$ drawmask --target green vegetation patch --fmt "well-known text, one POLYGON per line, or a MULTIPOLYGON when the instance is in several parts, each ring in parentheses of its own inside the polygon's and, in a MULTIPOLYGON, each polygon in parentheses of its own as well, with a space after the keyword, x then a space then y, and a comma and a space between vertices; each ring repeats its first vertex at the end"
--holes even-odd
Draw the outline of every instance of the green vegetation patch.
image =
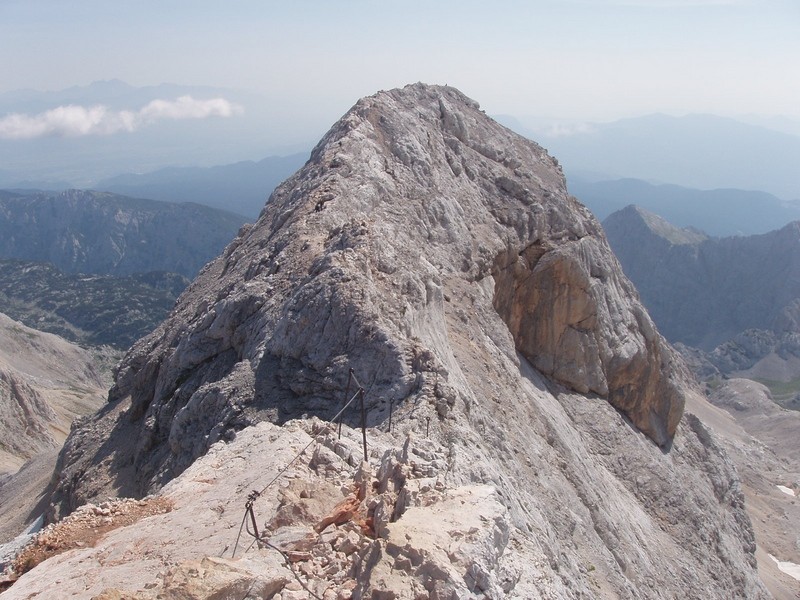
POLYGON ((92 346, 106 345, 123 350, 151 331, 169 314, 177 297, 189 282, 185 277, 173 273, 155 272, 123 277, 65 274, 49 264, 10 260, 0 260, 0 311, 34 329, 57 334, 72 342, 92 346))
POLYGON ((780 381, 761 378, 754 378, 754 380, 768 388, 775 402, 787 409, 800 410, 800 377, 787 382, 780 381))

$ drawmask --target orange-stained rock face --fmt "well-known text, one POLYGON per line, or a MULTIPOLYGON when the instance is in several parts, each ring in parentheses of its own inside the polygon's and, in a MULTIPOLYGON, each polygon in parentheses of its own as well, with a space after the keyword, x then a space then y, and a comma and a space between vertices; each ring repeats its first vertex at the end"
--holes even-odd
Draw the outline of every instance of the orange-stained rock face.
POLYGON ((652 322, 639 303, 631 285, 620 273, 619 268, 603 237, 597 232, 578 239, 560 241, 540 240, 518 251, 510 249, 499 256, 493 270, 495 281, 494 305, 510 329, 517 349, 540 371, 580 393, 593 393, 604 397, 629 417, 635 425, 661 446, 668 445, 674 435, 683 410, 685 392, 680 386, 687 379, 673 351, 657 333, 652 322))

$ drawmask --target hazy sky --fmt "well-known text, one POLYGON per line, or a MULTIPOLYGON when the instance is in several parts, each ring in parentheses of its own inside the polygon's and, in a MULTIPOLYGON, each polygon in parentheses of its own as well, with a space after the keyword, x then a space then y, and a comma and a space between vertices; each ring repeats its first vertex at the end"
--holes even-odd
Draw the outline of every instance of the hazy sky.
POLYGON ((796 0, 613 0, 441 1, 273 1, 143 0, 0 0, 0 92, 23 88, 53 90, 116 77, 136 86, 169 82, 250 89, 263 93, 276 109, 290 116, 333 122, 361 96, 416 81, 452 84, 480 102, 488 113, 603 120, 655 112, 784 115, 800 118, 800 2, 796 0))

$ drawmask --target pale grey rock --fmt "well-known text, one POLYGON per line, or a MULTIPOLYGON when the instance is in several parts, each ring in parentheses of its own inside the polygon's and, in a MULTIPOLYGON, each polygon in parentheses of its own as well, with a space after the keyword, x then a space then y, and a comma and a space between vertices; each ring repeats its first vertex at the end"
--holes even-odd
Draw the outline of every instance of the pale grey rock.
POLYGON ((411 508, 395 521, 387 525, 385 540, 377 540, 362 550, 354 565, 354 577, 360 583, 356 590, 361 598, 379 597, 391 590, 397 600, 418 598, 424 592, 435 598, 468 598, 477 597, 502 598, 504 594, 497 577, 498 566, 509 540, 509 526, 507 512, 496 496, 493 487, 472 485, 456 488, 431 505, 411 508))
POLYGON ((706 382, 721 379, 723 376, 718 367, 712 361, 708 353, 702 350, 678 342, 673 344, 673 348, 680 354, 687 366, 699 381, 706 382))
MULTIPOLYGON (((416 85, 363 99, 326 134, 303 169, 276 190, 255 225, 246 228, 218 260, 208 264, 180 299, 170 320, 135 345, 120 365, 107 408, 75 429, 63 451, 54 513, 66 513, 84 501, 111 493, 142 494, 179 481, 205 460, 209 448, 235 447, 263 419, 279 424, 304 415, 331 419, 344 404, 350 368, 366 391, 369 465, 381 464, 372 500, 348 496, 375 521, 378 537, 368 550, 353 552, 366 565, 380 565, 395 524, 428 505, 431 516, 447 491, 495 489, 486 509, 502 511, 504 523, 479 528, 479 541, 463 558, 444 556, 414 566, 414 543, 407 553, 413 585, 431 596, 474 592, 479 584, 489 598, 658 598, 701 594, 707 598, 767 597, 755 570, 753 535, 735 469, 699 419, 680 420, 685 398, 694 393, 682 362, 659 335, 618 266, 595 219, 567 193, 560 167, 543 149, 494 123, 456 89, 416 85), (393 433, 387 433, 390 405, 393 409, 393 433)), ((303 494, 293 482, 278 500, 271 527, 316 524, 325 495, 303 494)), ((333 474, 338 463, 357 469, 364 459, 359 441, 329 440, 326 451, 309 452, 310 474, 333 474)), ((370 573, 383 572, 361 566, 355 588, 389 594, 370 573)), ((354 407, 344 413, 345 426, 359 424, 360 412, 354 407)), ((275 447, 260 444, 266 460, 275 447)))
MULTIPOLYGON (((247 560, 236 561, 217 557, 205 557, 199 561, 183 563, 167 572, 163 579, 163 584, 153 593, 140 593, 135 596, 142 599, 149 598, 156 600, 183 600, 187 598, 214 600, 222 600, 230 598, 270 598, 280 591, 289 581, 290 576, 277 560, 272 564, 247 560)), ((114 600, 113 592, 106 592, 97 596, 97 600, 114 600)))
MULTIPOLYGON (((747 329, 730 340, 718 346, 708 355, 708 359, 724 374, 740 373, 756 367, 766 359, 775 358, 785 363, 797 362, 800 357, 800 333, 792 331, 783 331, 779 333, 769 330, 747 329)), ((792 374, 797 375, 798 368, 790 369, 788 376, 774 376, 766 375, 766 379, 788 380, 793 379, 792 374)))
MULTIPOLYGON (((778 382, 789 384, 800 375, 800 334, 786 331, 779 333, 769 330, 748 329, 716 347, 710 353, 678 343, 675 347, 679 351, 698 380, 705 382, 711 393, 723 378, 746 378, 778 382)), ((781 396, 779 400, 784 407, 797 409, 800 405, 800 399, 794 394, 788 393, 781 396)))
POLYGON ((780 572, 771 556, 800 565, 800 532, 796 526, 800 521, 800 507, 794 496, 787 495, 780 486, 790 490, 796 489, 800 474, 800 450, 796 443, 800 430, 800 413, 782 408, 772 400, 769 390, 765 386, 747 379, 727 379, 717 385, 710 397, 712 404, 695 405, 691 407, 715 433, 719 434, 721 442, 736 465, 747 501, 747 509, 752 521, 757 545, 756 555, 761 578, 775 598, 796 598, 800 592, 800 582, 780 572))
POLYGON ((4 573, 9 570, 14 560, 35 535, 42 528, 44 519, 44 514, 42 513, 18 535, 9 541, 0 544, 0 574, 4 573))
MULTIPOLYGON (((363 467, 337 457, 323 475, 315 472, 310 445, 359 449, 361 433, 344 425, 342 438, 315 419, 287 423, 282 429, 266 422, 244 430, 231 443, 217 443, 156 497, 172 504, 172 510, 111 531, 95 543, 56 556, 24 575, 3 597, 11 600, 54 589, 68 596, 149 600, 196 591, 198 597, 240 589, 241 580, 280 583, 285 597, 307 597, 309 588, 322 598, 328 589, 354 591, 354 597, 505 598, 669 598, 679 593, 705 598, 766 597, 737 544, 753 542, 747 519, 737 524, 738 479, 711 435, 694 416, 680 426, 669 456, 631 429, 606 402, 571 394, 556 398, 529 383, 519 390, 523 399, 540 407, 527 413, 549 424, 550 433, 528 439, 529 453, 516 451, 525 423, 507 422, 505 441, 516 446, 511 455, 500 452, 502 441, 489 434, 478 443, 428 439, 419 431, 396 436, 370 428, 370 489, 407 498, 407 505, 387 522, 387 535, 370 540, 353 521, 327 529, 309 551, 297 552, 288 564, 271 547, 248 549, 250 537, 238 546, 236 561, 230 561, 248 490, 271 482, 276 471, 287 469, 273 485, 263 489, 254 506, 258 523, 279 521, 293 514, 284 539, 306 540, 320 513, 302 500, 317 502, 323 513, 336 507, 365 474, 363 467), (454 449, 464 466, 452 471, 454 449)), ((64 521, 82 520, 89 530, 129 500, 84 507, 64 521)), ((368 518, 378 505, 366 501, 359 510, 368 518)), ((50 538, 65 539, 57 528, 50 529, 50 538)))
POLYGON ((309 552, 317 542, 318 536, 311 528, 301 527, 284 526, 272 533, 269 538, 269 543, 284 552, 294 551, 309 552))
POLYGON ((49 427, 50 423, 56 421, 56 414, 36 390, 16 373, 0 371, 0 423, 3 429, 0 445, 0 451, 14 457, 29 459, 41 451, 58 447, 49 427))
POLYGON ((793 410, 787 410, 773 400, 768 388, 761 384, 747 379, 732 378, 724 381, 709 397, 711 403, 728 411, 745 430, 771 449, 781 460, 788 469, 800 472, 800 448, 795 442, 800 429, 800 413, 793 410))
POLYGON ((716 347, 710 354, 709 359, 722 373, 729 373, 750 368, 760 360, 778 349, 779 341, 774 332, 765 330, 749 329, 737 335, 732 339, 716 347))
MULTIPOLYGON (((286 466, 298 450, 313 439, 297 426, 278 428, 268 423, 245 430, 235 444, 218 444, 153 499, 172 508, 113 528, 90 544, 85 543, 52 557, 24 575, 2 596, 7 599, 51 596, 56 589, 59 597, 154 600, 158 598, 245 598, 268 597, 284 588, 294 578, 278 552, 267 548, 244 550, 253 540, 244 534, 235 556, 231 556, 249 490, 259 475, 274 475, 277 465, 286 466)), ((126 514, 125 507, 137 504, 135 500, 121 499, 83 507, 50 529, 49 536, 55 546, 87 540, 76 535, 89 535, 107 519, 102 513, 126 514)), ((260 525, 273 514, 278 505, 279 487, 275 486, 260 498, 256 507, 260 525)), ((283 484, 291 477, 311 481, 316 476, 298 460, 287 472, 283 484)), ((339 460, 337 474, 346 462, 339 460)), ((319 486, 325 486, 327 480, 319 479, 319 486)))

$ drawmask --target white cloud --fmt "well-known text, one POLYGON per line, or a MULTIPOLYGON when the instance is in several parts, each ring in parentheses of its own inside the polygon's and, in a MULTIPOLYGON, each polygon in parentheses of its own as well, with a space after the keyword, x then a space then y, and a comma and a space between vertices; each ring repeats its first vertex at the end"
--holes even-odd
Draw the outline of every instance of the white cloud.
POLYGON ((233 104, 223 98, 219 98, 207 100, 196 100, 190 96, 183 96, 174 101, 160 100, 154 100, 147 104, 139 113, 140 117, 147 121, 154 121, 160 119, 203 119, 214 116, 229 117, 242 111, 241 107, 233 104))
POLYGON ((102 105, 87 107, 75 105, 66 105, 34 115, 16 113, 0 118, 0 139, 29 139, 49 136, 56 137, 73 137, 91 135, 106 135, 121 132, 131 132, 143 126, 149 125, 159 120, 204 119, 211 117, 229 117, 242 111, 241 107, 223 98, 200 100, 184 95, 175 100, 153 100, 138 111, 122 110, 112 110, 102 105))

